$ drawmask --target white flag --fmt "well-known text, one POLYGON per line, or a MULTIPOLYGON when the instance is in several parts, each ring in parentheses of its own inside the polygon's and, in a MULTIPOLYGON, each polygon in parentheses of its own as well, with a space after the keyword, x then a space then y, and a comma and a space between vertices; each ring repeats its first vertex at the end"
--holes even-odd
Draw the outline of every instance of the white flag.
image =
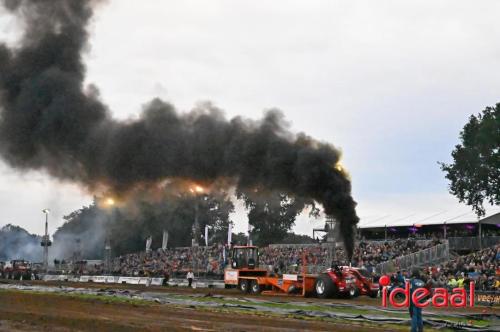
POLYGON ((227 242, 228 246, 231 246, 232 238, 232 224, 230 221, 228 229, 227 242))
POLYGON ((165 250, 167 249, 168 241, 169 234, 168 231, 164 230, 163 232, 162 249, 165 250))
POLYGON ((208 225, 206 225, 205 228, 205 243, 207 247, 208 245, 208 225))
POLYGON ((251 237, 252 227, 252 226, 249 222, 248 225, 248 238, 247 245, 251 246, 253 245, 251 237))

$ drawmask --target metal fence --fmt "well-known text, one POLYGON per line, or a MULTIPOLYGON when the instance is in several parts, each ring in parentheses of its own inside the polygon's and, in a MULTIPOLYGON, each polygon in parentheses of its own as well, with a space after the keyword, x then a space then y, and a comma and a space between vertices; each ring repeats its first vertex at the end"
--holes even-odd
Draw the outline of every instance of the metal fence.
POLYGON ((415 266, 422 266, 427 265, 438 262, 444 261, 449 259, 449 246, 448 242, 447 242, 407 255, 399 257, 377 265, 376 268, 377 273, 383 274, 384 273, 394 272, 398 269, 408 269, 415 266))
MULTIPOLYGON (((481 247, 480 242, 478 237, 449 237, 448 239, 451 250, 479 250, 481 247)), ((500 236, 489 236, 487 237, 482 237, 481 240, 482 248, 486 248, 500 244, 500 236)))

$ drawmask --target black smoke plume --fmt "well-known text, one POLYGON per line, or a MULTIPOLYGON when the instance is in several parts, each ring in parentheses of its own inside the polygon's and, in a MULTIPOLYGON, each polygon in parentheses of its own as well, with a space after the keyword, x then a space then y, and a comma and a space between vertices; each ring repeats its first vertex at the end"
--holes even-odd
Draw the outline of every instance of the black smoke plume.
POLYGON ((342 170, 335 167, 339 162, 340 154, 332 145, 319 142, 303 134, 296 135, 290 132, 281 113, 276 110, 268 111, 260 121, 251 121, 237 117, 227 120, 219 109, 207 104, 187 113, 179 114, 172 105, 156 99, 149 103, 137 121, 119 122, 113 119, 106 105, 100 100, 97 88, 84 85, 85 69, 82 56, 86 49, 89 35, 86 28, 91 18, 95 1, 47 0, 3 0, 4 7, 23 20, 25 31, 20 41, 14 48, 0 43, 0 153, 9 165, 20 170, 42 170, 57 178, 81 183, 91 189, 105 186, 115 192, 123 192, 139 184, 148 184, 171 178, 182 178, 209 184, 222 178, 243 191, 261 187, 294 196, 312 199, 322 204, 326 214, 334 216, 340 223, 347 252, 352 253, 354 226, 358 222, 350 182, 342 170))

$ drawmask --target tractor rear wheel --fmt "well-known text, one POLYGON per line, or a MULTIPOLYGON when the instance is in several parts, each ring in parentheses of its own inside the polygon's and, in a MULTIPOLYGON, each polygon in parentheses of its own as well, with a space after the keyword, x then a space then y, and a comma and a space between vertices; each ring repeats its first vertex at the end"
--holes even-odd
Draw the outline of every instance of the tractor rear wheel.
POLYGON ((244 279, 241 279, 239 282, 238 286, 239 290, 243 293, 248 293, 249 289, 249 284, 248 280, 244 279))
POLYGON ((315 291, 316 295, 320 298, 329 298, 333 296, 336 292, 336 286, 329 276, 326 274, 320 274, 316 280, 315 285, 315 291))
POLYGON ((250 292, 253 294, 260 294, 261 290, 261 287, 256 279, 252 279, 250 283, 250 292))

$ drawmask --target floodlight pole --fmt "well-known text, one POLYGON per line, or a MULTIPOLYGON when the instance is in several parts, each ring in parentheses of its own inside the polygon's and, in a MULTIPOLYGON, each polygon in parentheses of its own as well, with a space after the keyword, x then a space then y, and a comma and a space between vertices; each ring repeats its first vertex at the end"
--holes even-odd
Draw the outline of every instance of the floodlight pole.
POLYGON ((481 220, 478 216, 478 229, 479 245, 479 249, 482 250, 482 229, 481 220))
POLYGON ((199 199, 200 199, 198 195, 196 195, 195 198, 196 202, 195 203, 195 209, 194 222, 192 230, 193 234, 192 243, 192 255, 193 263, 192 261, 193 269, 193 273, 196 273, 197 277, 199 277, 198 264, 197 257, 199 244, 198 240, 199 236, 199 199))
POLYGON ((48 215, 50 211, 49 209, 45 209, 41 211, 45 214, 45 233, 43 237, 42 244, 43 248, 43 264, 44 272, 48 274, 48 248, 50 245, 49 241, 48 228, 48 215))

